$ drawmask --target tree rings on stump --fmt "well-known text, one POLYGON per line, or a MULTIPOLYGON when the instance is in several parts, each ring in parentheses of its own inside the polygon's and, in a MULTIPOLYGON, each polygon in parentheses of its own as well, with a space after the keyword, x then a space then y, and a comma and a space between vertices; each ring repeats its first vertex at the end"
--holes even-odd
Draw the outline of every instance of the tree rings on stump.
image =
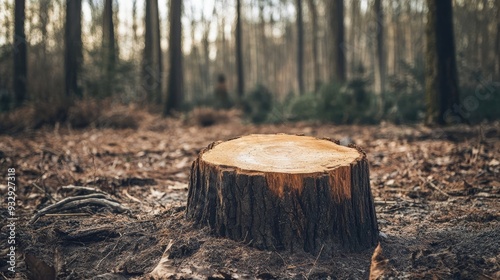
POLYGON ((249 135, 223 142, 216 142, 203 149, 192 165, 187 206, 187 218, 202 226, 208 225, 216 234, 247 243, 257 248, 274 250, 284 249, 294 251, 301 250, 317 254, 320 250, 331 251, 339 249, 353 251, 369 248, 377 243, 378 229, 369 179, 369 170, 365 153, 355 146, 345 147, 330 140, 304 136, 280 134, 270 135, 249 135))

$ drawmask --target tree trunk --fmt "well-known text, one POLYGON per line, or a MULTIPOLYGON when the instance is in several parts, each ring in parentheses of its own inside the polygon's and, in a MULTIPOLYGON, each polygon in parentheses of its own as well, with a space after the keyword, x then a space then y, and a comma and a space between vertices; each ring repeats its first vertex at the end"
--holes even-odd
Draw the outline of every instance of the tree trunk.
POLYGON ((66 14, 65 37, 65 79, 65 96, 71 98, 75 96, 80 98, 82 94, 80 87, 78 85, 78 78, 80 71, 83 57, 82 53, 81 24, 81 0, 66 0, 66 14))
POLYGON ((304 78, 303 74, 304 66, 304 36, 303 27, 302 4, 302 0, 296 0, 297 20, 297 76, 298 88, 299 94, 304 94, 304 78))
POLYGON ((249 244, 261 249, 283 249, 293 251, 304 251, 316 254, 321 251, 324 253, 339 249, 354 251, 369 248, 377 242, 378 230, 373 200, 370 189, 368 164, 364 153, 358 148, 341 146, 329 140, 303 136, 279 134, 275 135, 250 135, 224 142, 215 142, 202 151, 192 165, 186 217, 201 226, 208 225, 216 234, 249 244))
POLYGON ((376 21, 377 30, 376 31, 376 40, 375 71, 375 92, 377 100, 377 110, 380 115, 382 112, 382 106, 383 102, 382 98, 382 94, 385 90, 385 81, 386 73, 385 62, 384 31, 384 17, 381 2, 381 0, 374 0, 374 6, 376 21))
POLYGON ((414 30, 412 26, 413 25, 412 10, 412 5, 410 1, 408 1, 406 5, 405 18, 405 46, 406 51, 405 60, 408 65, 415 63, 414 58, 414 51, 415 47, 413 44, 414 30))
POLYGON ((351 77, 356 77, 359 72, 359 66, 363 63, 363 59, 360 52, 361 49, 360 38, 359 34, 362 27, 361 20, 360 4, 360 0, 351 0, 351 24, 349 44, 351 47, 350 55, 351 53, 350 61, 349 66, 350 64, 350 71, 351 77))
POLYGON ((426 123, 431 124, 443 124, 461 122, 463 117, 467 117, 466 112, 460 116, 456 114, 458 109, 462 113, 459 102, 459 93, 457 77, 453 23, 452 0, 427 0, 428 12, 426 31, 426 96, 427 110, 426 123))
POLYGON ((244 91, 244 82, 243 63, 242 40, 241 14, 241 0, 237 0, 237 6, 236 29, 236 56, 237 78, 238 82, 237 83, 237 93, 240 99, 243 97, 244 91))
POLYGON ((50 0, 39 0, 39 13, 38 18, 39 22, 39 26, 41 34, 41 42, 43 65, 46 65, 47 46, 48 36, 48 32, 49 14, 52 7, 52 1, 50 0))
MULTIPOLYGON (((138 30, 137 17, 137 0, 133 0, 132 5, 132 26, 133 38, 134 46, 136 45, 139 45, 138 39, 138 35, 137 28, 138 30)), ((136 50, 135 47, 134 48, 134 52, 136 50)), ((135 52, 134 53, 135 55, 135 52)))
POLYGON ((482 10, 477 13, 482 15, 480 16, 481 22, 481 31, 480 29, 481 37, 481 63, 483 70, 490 71, 495 69, 488 67, 491 65, 492 57, 490 57, 490 38, 491 34, 489 24, 490 26, 490 19, 485 15, 488 9, 488 0, 482 0, 482 10))
POLYGON ((314 91, 318 91, 321 83, 319 63, 318 60, 318 12, 314 0, 308 0, 308 6, 310 11, 312 28, 312 45, 313 67, 313 75, 314 87, 314 91))
POLYGON ((158 0, 146 1, 145 24, 145 42, 143 66, 143 72, 142 76, 143 78, 142 85, 146 93, 147 102, 160 104, 162 97, 162 62, 159 21, 158 0))
MULTIPOLYGON (((269 75, 269 64, 270 66, 269 57, 269 49, 267 41, 266 31, 266 22, 264 16, 264 8, 266 3, 260 0, 258 4, 259 6, 259 22, 258 37, 261 43, 257 45, 259 49, 260 56, 259 57, 262 62, 261 64, 261 70, 258 72, 260 75, 258 82, 268 87, 270 86, 269 75)), ((274 92, 276 91, 271 91, 274 92)))
POLYGON ((19 1, 15 1, 15 20, 14 41, 14 45, 13 49, 14 55, 14 106, 18 107, 22 105, 26 98, 27 69, 27 51, 25 31, 25 0, 21 0, 19 1))
POLYGON ((212 84, 211 80, 212 74, 211 76, 210 57, 210 46, 209 35, 211 28, 211 20, 202 19, 202 21, 204 28, 202 39, 203 55, 203 63, 199 63, 204 67, 202 67, 203 71, 202 75, 203 85, 203 89, 202 94, 208 94, 211 90, 211 84, 212 84))
POLYGON ((344 35, 345 31, 344 26, 344 0, 336 0, 334 1, 327 1, 330 6, 329 9, 330 17, 329 15, 330 20, 331 34, 333 41, 330 47, 330 59, 332 67, 330 77, 332 81, 342 82, 346 82, 346 71, 345 44, 344 35))
POLYGON ((496 15, 497 20, 496 27, 496 39, 495 46, 496 68, 495 66, 497 80, 500 79, 500 0, 496 0, 495 5, 496 5, 497 13, 497 17, 496 15))
POLYGON ((393 74, 400 73, 400 63, 402 55, 402 39, 401 41, 402 35, 402 24, 401 20, 402 6, 401 8, 402 3, 395 1, 393 3, 393 10, 391 11, 393 18, 393 25, 394 29, 393 34, 394 34, 392 40, 393 40, 394 56, 392 60, 393 65, 392 66, 393 70, 393 74))
POLYGON ((103 12, 102 39, 102 43, 103 59, 105 83, 104 88, 104 96, 111 96, 113 88, 116 57, 115 42, 114 30, 113 15, 113 0, 105 0, 105 6, 103 12))
MULTIPOLYGON (((398 4, 392 1, 388 7, 388 13, 390 18, 387 23, 387 39, 388 37, 387 44, 388 53, 387 62, 387 71, 388 75, 392 76, 396 74, 395 67, 397 59, 397 45, 396 47, 397 41, 396 36, 397 29, 396 24, 397 26, 397 18, 395 14, 396 10, 394 6, 398 4)), ((376 64, 375 67, 376 69, 376 64)))
POLYGON ((170 64, 170 70, 168 84, 167 101, 165 107, 164 114, 169 115, 174 111, 180 109, 183 101, 183 80, 182 57, 182 46, 181 44, 182 38, 181 34, 182 30, 181 22, 182 8, 182 0, 170 0, 170 35, 169 42, 170 64))

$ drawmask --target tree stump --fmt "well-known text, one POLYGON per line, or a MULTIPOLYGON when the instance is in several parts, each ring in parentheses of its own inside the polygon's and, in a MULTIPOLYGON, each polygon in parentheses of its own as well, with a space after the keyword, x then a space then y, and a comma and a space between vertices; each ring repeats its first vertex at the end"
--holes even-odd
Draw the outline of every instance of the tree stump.
POLYGON ((293 251, 302 250, 313 253, 337 250, 359 251, 377 244, 378 229, 372 195, 370 189, 368 162, 365 153, 359 148, 353 145, 345 147, 328 139, 319 139, 314 137, 280 134, 271 135, 249 135, 223 142, 216 142, 203 149, 192 165, 186 216, 197 225, 208 226, 218 235, 244 242, 258 248, 276 250, 284 249, 293 251))

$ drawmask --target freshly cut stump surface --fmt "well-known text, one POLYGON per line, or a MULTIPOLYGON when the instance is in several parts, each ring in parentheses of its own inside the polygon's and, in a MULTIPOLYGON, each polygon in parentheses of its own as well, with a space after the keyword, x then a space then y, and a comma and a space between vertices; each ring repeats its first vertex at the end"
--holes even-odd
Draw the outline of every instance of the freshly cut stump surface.
POLYGON ((216 234, 247 243, 257 248, 275 250, 285 249, 293 251, 302 250, 312 253, 331 252, 339 249, 351 251, 356 251, 372 247, 377 242, 378 230, 372 195, 370 189, 368 164, 364 152, 356 146, 345 147, 328 139, 319 139, 314 137, 280 134, 250 135, 223 142, 214 142, 202 151, 193 163, 190 178, 187 211, 187 218, 202 226, 208 225, 216 234))

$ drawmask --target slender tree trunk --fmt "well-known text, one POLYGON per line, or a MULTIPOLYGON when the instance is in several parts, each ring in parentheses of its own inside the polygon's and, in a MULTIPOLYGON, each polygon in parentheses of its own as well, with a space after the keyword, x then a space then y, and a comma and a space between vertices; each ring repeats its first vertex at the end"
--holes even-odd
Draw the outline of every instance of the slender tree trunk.
POLYGON ((296 0, 297 20, 297 77, 299 94, 304 94, 304 79, 303 75, 304 65, 304 40, 303 27, 302 4, 302 0, 296 0))
POLYGON ((318 13, 315 2, 314 0, 308 0, 308 5, 310 12, 311 16, 312 32, 312 45, 313 67, 313 71, 314 91, 318 91, 321 83, 320 73, 320 69, 318 59, 319 58, 318 51, 318 13))
POLYGON ((204 94, 208 93, 211 89, 211 72, 210 61, 209 52, 210 44, 209 37, 210 27, 211 25, 209 20, 204 20, 204 26, 205 30, 204 30, 202 38, 203 56, 203 71, 202 75, 204 88, 203 89, 204 94))
POLYGON ((45 64, 45 62, 47 50, 47 46, 48 32, 47 28, 49 21, 49 11, 51 7, 51 0, 39 0, 39 25, 41 33, 42 58, 45 64))
POLYGON ((427 0, 428 12, 426 31, 426 93, 427 111, 426 122, 429 124, 444 124, 456 122, 467 116, 463 114, 459 101, 458 77, 456 63, 453 24, 452 0, 427 0), (462 114, 460 117, 455 113, 462 114))
POLYGON ((162 59, 160 35, 158 4, 157 0, 146 0, 145 27, 145 41, 144 56, 142 74, 143 79, 142 84, 145 90, 148 102, 153 102, 157 104, 161 104, 162 94, 162 59))
POLYGON ((480 14, 480 12, 477 4, 475 0, 472 4, 469 0, 469 5, 471 5, 472 13, 472 14, 474 18, 474 25, 473 23, 474 28, 473 32, 474 36, 473 44, 471 47, 472 50, 474 50, 474 57, 475 59, 474 64, 477 65, 481 65, 481 55, 482 51, 480 47, 481 45, 480 41, 481 37, 481 33, 482 29, 480 17, 479 12, 480 14))
POLYGON ((481 13, 481 31, 480 29, 481 35, 481 64, 486 71, 491 71, 489 67, 491 64, 491 59, 489 49, 490 51, 490 42, 489 40, 491 35, 490 30, 490 20, 485 14, 488 8, 487 8, 489 0, 482 0, 482 10, 477 13, 481 13))
POLYGON ((414 50, 415 46, 413 46, 413 38, 414 34, 413 33, 412 10, 412 6, 410 1, 408 1, 406 5, 405 26, 405 35, 406 57, 406 62, 409 64, 414 63, 414 50))
MULTIPOLYGON (((2 32, 4 34, 5 38, 10 38, 12 37, 11 30, 12 22, 12 18, 8 16, 5 16, 3 19, 3 23, 1 27, 0 25, 0 32, 2 32)), ((11 9, 9 1, 2 1, 0 4, 1 9, 6 10, 7 10, 11 9)))
POLYGON ((78 77, 80 73, 83 56, 82 57, 81 20, 81 0, 66 0, 66 13, 65 36, 65 95, 70 98, 75 97, 82 97, 82 93, 78 83, 78 77))
MULTIPOLYGON (((223 60, 222 58, 223 65, 222 70, 223 68, 223 72, 226 76, 229 76, 229 74, 233 75, 233 71, 230 70, 233 69, 233 68, 231 64, 231 58, 230 54, 231 52, 230 50, 232 49, 228 44, 226 37, 225 28, 226 24, 225 23, 225 18, 223 18, 222 23, 222 52, 223 60)), ((234 88, 232 87, 232 83, 233 79, 228 79, 227 83, 229 88, 234 88)))
POLYGON ((258 72, 259 66, 258 61, 260 56, 256 47, 256 39, 255 34, 256 30, 253 24, 249 23, 246 26, 246 32, 241 34, 245 39, 243 45, 243 55, 244 59, 243 64, 243 70, 246 74, 245 79, 246 83, 252 85, 256 85, 258 77, 258 72))
MULTIPOLYGON (((381 0, 374 0, 374 8, 377 26, 376 35, 376 40, 375 71, 375 93, 376 93, 379 105, 383 104, 382 103, 381 96, 385 89, 385 77, 386 73, 385 64, 385 55, 384 38, 385 40, 384 31, 384 17, 381 2, 381 0)), ((381 110, 381 106, 379 106, 380 111, 381 110)))
POLYGON ((335 1, 327 1, 329 5, 330 25, 332 33, 333 42, 330 47, 330 60, 332 63, 333 69, 331 69, 330 79, 333 81, 342 82, 342 83, 346 81, 346 66, 345 49, 344 51, 345 44, 344 35, 345 31, 344 26, 344 0, 337 0, 335 1))
POLYGON ((264 7, 265 3, 263 1, 259 1, 259 28, 258 32, 260 44, 257 45, 260 47, 259 53, 262 54, 259 56, 261 61, 262 61, 259 73, 260 75, 259 79, 259 83, 269 86, 269 79, 268 75, 269 71, 269 52, 265 30, 266 28, 266 22, 264 16, 264 7))
MULTIPOLYGON (((192 62, 190 68, 192 69, 193 75, 191 83, 193 87, 193 92, 198 93, 203 92, 203 80, 202 78, 204 74, 203 71, 204 71, 202 63, 198 63, 201 61, 201 54, 198 44, 194 44, 191 49, 190 57, 192 62)), ((196 39, 197 21, 192 19, 190 27, 191 31, 191 41, 196 43, 196 39)), ((195 100, 199 100, 203 97, 197 94, 193 97, 195 100)))
POLYGON ((393 39, 394 51, 394 57, 392 61, 393 65, 394 73, 395 74, 399 73, 400 66, 400 62, 402 55, 402 43, 401 45, 402 31, 401 12, 402 10, 401 5, 403 5, 399 2, 395 2, 395 6, 393 11, 394 23, 394 35, 393 39))
POLYGON ((183 102, 183 80, 182 57, 182 27, 181 23, 182 7, 182 0, 170 0, 170 35, 169 42, 170 64, 170 70, 168 82, 167 100, 165 107, 164 114, 167 115, 171 114, 174 110, 180 110, 183 102))
POLYGON ((495 5, 496 3, 497 14, 496 19, 497 17, 496 30, 496 39, 495 46, 496 68, 495 66, 496 71, 496 75, 497 79, 500 79, 500 0, 496 0, 495 5))
POLYGON ((114 75, 116 58, 115 43, 114 29, 113 16, 113 0, 106 0, 104 9, 103 14, 103 30, 102 34, 103 36, 102 40, 103 58, 105 74, 105 89, 104 96, 111 96, 114 82, 114 75))
POLYGON ((396 42, 396 34, 397 30, 396 27, 397 23, 396 22, 395 10, 394 5, 396 3, 390 2, 388 13, 390 15, 388 20, 387 33, 387 43, 388 55, 386 63, 387 63, 387 71, 389 75, 395 75, 395 65, 397 49, 396 42))
POLYGON ((240 99, 244 96, 244 83, 243 62, 242 41, 242 37, 241 14, 241 0, 236 0, 237 7, 236 28, 236 54, 237 76, 238 83, 237 84, 237 92, 240 99))
POLYGON ((352 24, 350 32, 350 45, 352 48, 351 52, 350 65, 351 70, 350 71, 351 75, 357 75, 359 66, 363 61, 362 57, 359 57, 359 51, 361 47, 358 33, 361 29, 361 25, 360 4, 359 0, 351 0, 351 20, 352 24))
POLYGON ((158 104, 161 104, 163 95, 162 92, 163 88, 162 86, 163 58, 161 46, 161 40, 160 21, 158 4, 157 0, 153 0, 152 3, 152 10, 153 44, 153 61, 157 60, 156 61, 156 68, 157 73, 156 77, 158 85, 155 94, 155 98, 152 100, 158 104))
POLYGON ((14 106, 17 107, 23 104, 26 98, 27 70, 27 51, 25 31, 24 22, 25 24, 25 0, 15 1, 14 46, 13 50, 14 54, 14 106))
MULTIPOLYGON (((134 45, 138 44, 138 35, 137 31, 138 27, 137 20, 137 0, 134 0, 132 4, 132 29, 133 35, 134 45)), ((149 2, 148 0, 147 2, 149 2)))

